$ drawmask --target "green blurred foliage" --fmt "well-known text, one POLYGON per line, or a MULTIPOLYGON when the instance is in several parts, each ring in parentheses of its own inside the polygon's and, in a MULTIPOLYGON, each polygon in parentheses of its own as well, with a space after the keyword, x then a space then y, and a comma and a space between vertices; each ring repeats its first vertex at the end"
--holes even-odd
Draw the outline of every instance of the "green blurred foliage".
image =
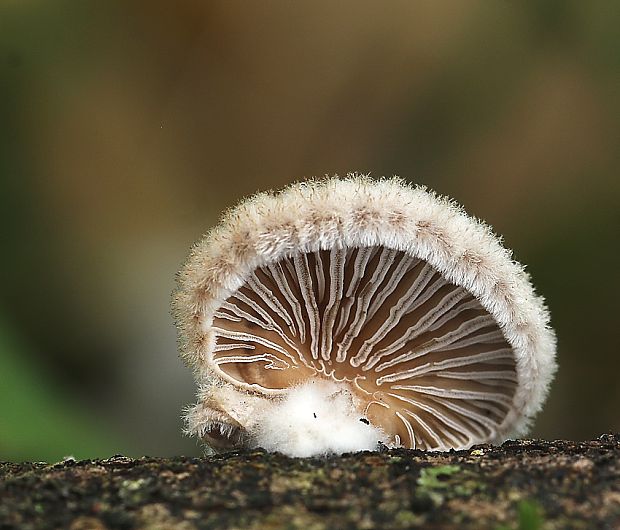
POLYGON ((77 459, 109 456, 119 444, 113 441, 113 436, 105 426, 101 425, 75 397, 68 395, 55 385, 27 354, 25 348, 13 337, 4 320, 0 320, 0 364, 2 368, 0 375, 0 395, 2 424, 0 434, 0 460, 24 460, 34 458, 41 461, 56 461, 61 457, 71 456, 77 459))
POLYGON ((516 2, 392 2, 309 3, 181 0, 177 2, 12 1, 0 4, 0 221, 3 235, 1 308, 4 312, 0 360, 0 459, 42 459, 110 454, 199 454, 194 442, 181 438, 179 410, 193 400, 192 376, 176 356, 175 334, 168 308, 175 273, 193 241, 216 221, 220 211, 248 194, 309 176, 357 171, 403 176, 456 198, 470 212, 492 224, 532 274, 537 289, 547 298, 559 339, 560 371, 533 434, 553 438, 584 438, 620 428, 619 354, 615 324, 619 291, 620 180, 617 174, 620 150, 620 10, 616 1, 553 0, 516 2))

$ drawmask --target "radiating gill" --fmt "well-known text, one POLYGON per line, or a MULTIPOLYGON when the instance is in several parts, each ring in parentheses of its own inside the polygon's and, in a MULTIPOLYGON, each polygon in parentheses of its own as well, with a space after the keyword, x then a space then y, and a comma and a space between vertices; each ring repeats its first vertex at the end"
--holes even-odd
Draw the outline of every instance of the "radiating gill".
POLYGON ((383 429, 395 443, 422 449, 458 448, 493 439, 510 408, 517 384, 514 354, 494 319, 468 291, 449 282, 427 263, 402 252, 381 247, 362 247, 350 249, 337 248, 311 253, 299 253, 256 270, 247 278, 246 283, 226 300, 215 314, 213 326, 217 341, 211 357, 213 365, 226 379, 242 387, 269 395, 276 394, 313 376, 349 382, 369 420, 383 429))

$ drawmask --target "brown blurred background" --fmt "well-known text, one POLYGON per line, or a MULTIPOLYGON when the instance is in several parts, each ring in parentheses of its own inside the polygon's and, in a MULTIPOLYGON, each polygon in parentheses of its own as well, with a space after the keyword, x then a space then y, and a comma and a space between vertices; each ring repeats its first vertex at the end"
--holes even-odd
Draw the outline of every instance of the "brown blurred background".
POLYGON ((326 2, 180 0, 167 2, 5 0, 0 6, 0 211, 2 227, 2 294, 0 300, 0 460, 56 460, 64 456, 200 454, 194 442, 180 436, 179 410, 194 399, 191 375, 178 358, 169 304, 175 274, 193 241, 215 222, 220 212, 245 195, 310 176, 361 171, 378 176, 396 174, 456 198, 470 212, 492 224, 532 274, 538 290, 547 298, 559 339, 559 372, 533 435, 551 438, 585 438, 620 428, 620 350, 618 343, 620 184, 618 170, 620 139, 620 5, 615 1, 583 0, 326 2))

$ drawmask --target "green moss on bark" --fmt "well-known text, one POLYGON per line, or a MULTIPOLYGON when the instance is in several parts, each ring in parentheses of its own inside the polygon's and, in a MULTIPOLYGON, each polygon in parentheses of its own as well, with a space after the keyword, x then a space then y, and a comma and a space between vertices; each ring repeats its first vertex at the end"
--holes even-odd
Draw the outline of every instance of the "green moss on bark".
POLYGON ((119 456, 108 459, 78 462, 71 460, 51 465, 42 463, 0 464, 0 529, 60 528, 83 529, 127 528, 164 529, 236 528, 240 529, 299 528, 306 530, 384 528, 479 528, 532 530, 575 528, 620 528, 620 435, 604 435, 587 443, 526 440, 505 443, 502 447, 478 446, 468 451, 433 453, 396 449, 379 453, 366 452, 325 458, 294 459, 260 450, 225 454, 204 458, 151 458, 131 459, 119 456))

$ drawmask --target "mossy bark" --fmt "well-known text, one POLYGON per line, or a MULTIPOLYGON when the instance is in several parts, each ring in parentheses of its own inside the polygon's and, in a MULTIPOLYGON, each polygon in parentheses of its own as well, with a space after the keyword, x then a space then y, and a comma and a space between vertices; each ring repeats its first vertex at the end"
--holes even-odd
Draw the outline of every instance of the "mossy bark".
POLYGON ((123 528, 162 529, 236 528, 240 529, 301 528, 305 530, 385 528, 514 529, 620 528, 620 435, 609 434, 588 442, 524 440, 507 442, 502 447, 478 446, 470 450, 446 453, 429 453, 401 449, 375 453, 366 452, 325 458, 295 459, 262 451, 229 453, 206 458, 129 458, 118 456, 106 460, 80 461, 69 460, 55 464, 34 463, 0 464, 0 529, 54 528, 87 529, 123 528))

